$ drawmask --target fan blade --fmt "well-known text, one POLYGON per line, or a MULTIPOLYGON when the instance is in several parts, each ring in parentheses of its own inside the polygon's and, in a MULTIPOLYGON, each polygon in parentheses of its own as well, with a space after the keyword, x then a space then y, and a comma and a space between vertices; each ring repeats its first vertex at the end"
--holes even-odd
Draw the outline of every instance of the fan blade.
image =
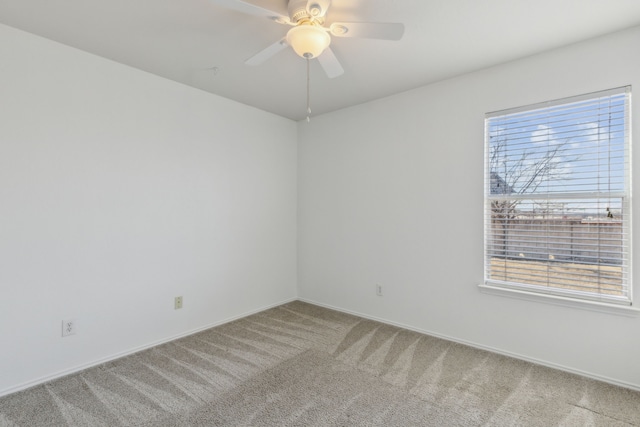
POLYGON ((306 8, 307 11, 311 17, 316 18, 324 17, 328 9, 331 4, 331 0, 308 0, 306 8))
POLYGON ((344 70, 337 58, 331 49, 328 46, 323 53, 317 58, 325 72, 329 78, 334 78, 339 76, 343 74, 344 70))
POLYGON ((330 27, 331 34, 337 37, 348 37, 365 38, 389 40, 400 40, 404 33, 404 24, 400 23, 361 23, 349 22, 347 23, 333 23, 330 27))
POLYGON ((285 38, 284 38, 274 43, 251 57, 245 61, 245 64, 255 66, 261 64, 287 47, 288 45, 285 38))
POLYGON ((214 4, 224 8, 255 16, 267 17, 278 22, 289 23, 289 18, 281 13, 266 9, 241 0, 209 0, 214 4))

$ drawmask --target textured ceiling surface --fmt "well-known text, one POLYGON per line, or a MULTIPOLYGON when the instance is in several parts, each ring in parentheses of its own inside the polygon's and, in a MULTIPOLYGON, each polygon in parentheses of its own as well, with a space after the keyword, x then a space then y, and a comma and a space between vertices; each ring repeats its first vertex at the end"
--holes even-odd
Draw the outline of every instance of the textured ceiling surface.
MULTIPOLYGON (((335 22, 397 22, 405 24, 405 33, 401 41, 394 41, 333 37, 331 47, 345 71, 343 75, 329 79, 315 59, 311 61, 311 107, 315 115, 362 103, 437 81, 640 24, 640 0, 630 0, 333 0, 326 18, 326 25, 335 22)), ((283 37, 289 28, 265 17, 252 16, 224 7, 213 0, 0 0, 0 23, 38 35, 112 60, 295 120, 306 118, 306 62, 288 47, 259 66, 245 65, 245 60, 283 37)), ((249 3, 286 15, 287 0, 245 0, 249 3)))

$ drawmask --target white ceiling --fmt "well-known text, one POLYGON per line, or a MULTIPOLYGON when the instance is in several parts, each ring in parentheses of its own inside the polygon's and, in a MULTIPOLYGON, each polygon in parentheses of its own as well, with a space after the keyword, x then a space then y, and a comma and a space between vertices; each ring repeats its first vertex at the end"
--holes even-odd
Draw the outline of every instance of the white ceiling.
MULTIPOLYGON (((311 104, 314 115, 340 109, 458 75, 640 24, 640 0, 333 0, 326 21, 369 22, 400 22, 405 24, 405 34, 401 41, 385 41, 334 37, 331 46, 346 72, 335 79, 328 79, 315 59, 311 64, 311 104)), ((246 59, 284 36, 289 28, 265 18, 247 15, 220 7, 210 0, 0 0, 0 22, 127 65, 296 120, 306 117, 306 62, 290 49, 284 50, 260 66, 244 65, 246 59)), ((286 15, 286 0, 245 0, 286 15)))

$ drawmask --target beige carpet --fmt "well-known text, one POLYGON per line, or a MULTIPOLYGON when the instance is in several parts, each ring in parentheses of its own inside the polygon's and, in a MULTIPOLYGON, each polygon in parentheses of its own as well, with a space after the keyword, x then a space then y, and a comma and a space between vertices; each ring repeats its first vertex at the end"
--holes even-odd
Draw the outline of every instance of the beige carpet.
POLYGON ((385 426, 640 426, 640 393, 498 355, 300 302, 294 302, 21 392, 0 398, 0 426, 385 426))

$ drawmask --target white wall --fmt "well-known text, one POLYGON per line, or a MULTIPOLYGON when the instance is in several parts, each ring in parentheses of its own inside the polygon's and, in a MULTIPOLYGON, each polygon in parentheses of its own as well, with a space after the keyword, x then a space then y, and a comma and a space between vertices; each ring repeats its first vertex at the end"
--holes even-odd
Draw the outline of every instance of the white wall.
POLYGON ((0 305, 0 395, 45 378, 294 298, 296 294, 296 126, 294 122, 248 107, 0 25, 0 305), (61 339, 61 320, 74 317, 79 333, 61 339), (173 297, 184 296, 184 309, 173 310, 173 297))
MULTIPOLYGON (((313 119, 310 124, 299 123, 299 183, 299 296, 303 299, 418 329, 630 386, 640 389, 640 315, 623 316, 481 293, 477 286, 483 279, 483 161, 484 113, 629 84, 640 90, 640 28, 634 29, 531 57, 313 119), (376 297, 375 284, 383 285, 384 297, 376 297)), ((633 127, 640 129, 638 108, 633 114, 633 127)), ((637 155, 632 164, 637 172, 640 165, 637 155)), ((640 173, 636 173, 635 188, 640 188, 640 173)), ((635 286, 636 300, 640 301, 640 286, 635 286)), ((634 224, 640 213, 635 201, 634 224)), ((636 250, 633 262, 638 265, 640 251, 636 250)), ((638 248, 637 232, 633 243, 638 248)))

